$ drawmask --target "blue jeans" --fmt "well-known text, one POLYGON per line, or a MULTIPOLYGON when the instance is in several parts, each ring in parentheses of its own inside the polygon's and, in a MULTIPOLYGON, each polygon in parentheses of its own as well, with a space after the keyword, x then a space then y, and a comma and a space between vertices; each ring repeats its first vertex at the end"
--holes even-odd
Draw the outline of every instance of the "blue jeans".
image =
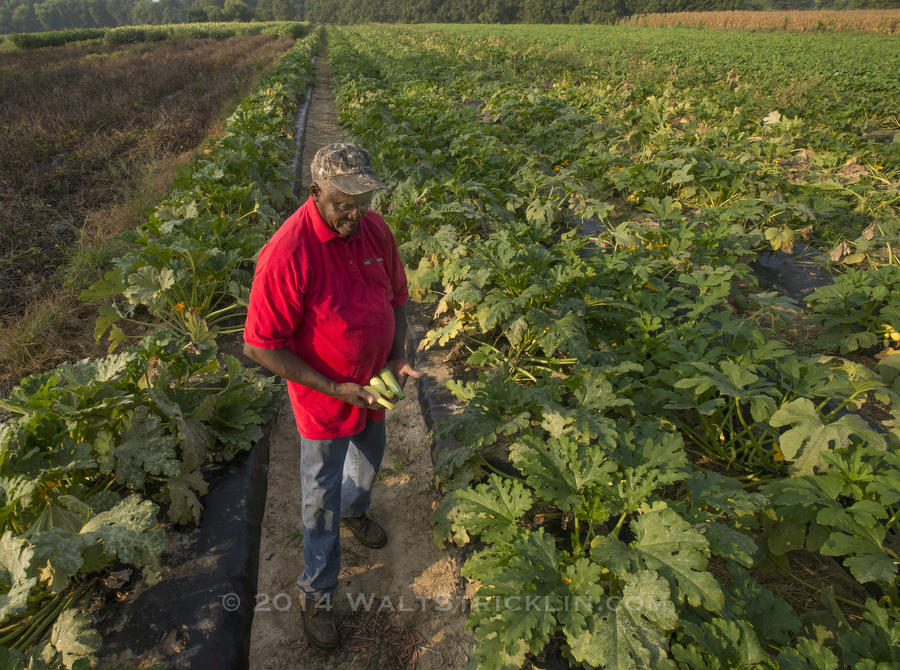
POLYGON ((340 517, 358 517, 364 515, 370 504, 372 487, 383 458, 386 441, 385 421, 368 421, 363 431, 353 436, 328 440, 312 440, 301 436, 302 529, 305 568, 297 583, 310 600, 317 601, 331 597, 337 586, 340 563, 340 517))

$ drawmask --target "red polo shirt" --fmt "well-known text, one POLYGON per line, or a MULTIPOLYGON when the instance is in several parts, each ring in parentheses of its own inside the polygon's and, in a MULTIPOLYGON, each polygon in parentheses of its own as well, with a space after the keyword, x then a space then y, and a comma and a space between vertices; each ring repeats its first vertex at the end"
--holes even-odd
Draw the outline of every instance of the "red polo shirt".
MULTIPOLYGON (((330 228, 320 216, 313 200, 309 198, 280 228, 260 252, 251 291, 243 339, 252 346, 267 349, 287 348, 316 370, 335 382, 351 382, 363 385, 387 363, 393 341, 394 327, 393 307, 405 304, 408 299, 406 278, 393 235, 380 215, 372 211, 365 213, 352 237, 344 238, 330 228)), ((364 429, 366 419, 381 420, 384 412, 356 407, 289 380, 288 389, 299 433, 310 439, 330 439, 353 435, 364 429)))

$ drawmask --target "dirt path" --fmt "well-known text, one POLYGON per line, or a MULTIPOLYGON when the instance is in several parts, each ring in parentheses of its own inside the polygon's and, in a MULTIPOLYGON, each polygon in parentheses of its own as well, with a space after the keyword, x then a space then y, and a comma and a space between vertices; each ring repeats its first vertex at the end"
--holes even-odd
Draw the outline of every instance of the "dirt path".
MULTIPOLYGON (((386 547, 374 551, 361 545, 346 530, 342 530, 342 564, 335 606, 343 644, 330 654, 307 645, 298 611, 296 579, 303 567, 300 507, 299 441, 286 393, 271 439, 267 505, 263 522, 257 601, 251 639, 250 670, 293 670, 297 668, 391 668, 414 667, 407 659, 416 651, 418 669, 455 669, 464 667, 473 641, 465 627, 464 592, 456 558, 434 546, 429 518, 439 494, 429 485, 432 471, 430 456, 431 437, 423 421, 415 385, 408 384, 408 398, 387 416, 387 453, 374 490, 371 514, 385 527, 390 539, 386 547)), ((308 189, 308 167, 316 148, 344 138, 335 121, 334 97, 327 60, 323 52, 317 58, 317 72, 303 146, 303 191, 308 189)))

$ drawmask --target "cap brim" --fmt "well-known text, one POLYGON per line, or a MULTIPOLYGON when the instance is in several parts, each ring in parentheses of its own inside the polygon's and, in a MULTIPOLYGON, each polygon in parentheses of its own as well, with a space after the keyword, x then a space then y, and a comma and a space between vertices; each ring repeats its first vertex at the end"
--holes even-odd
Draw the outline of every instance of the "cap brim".
POLYGON ((349 195, 356 195, 372 191, 381 188, 385 188, 385 185, 373 175, 367 174, 356 174, 352 175, 335 176, 329 179, 340 191, 349 195))

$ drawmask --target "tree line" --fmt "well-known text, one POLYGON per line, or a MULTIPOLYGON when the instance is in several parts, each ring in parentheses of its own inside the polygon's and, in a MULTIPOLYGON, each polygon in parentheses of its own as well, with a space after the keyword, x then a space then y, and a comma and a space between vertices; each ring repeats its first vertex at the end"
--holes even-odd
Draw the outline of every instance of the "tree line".
POLYGON ((294 0, 0 0, 0 34, 83 28, 96 28, 150 24, 155 25, 206 21, 299 20, 303 13, 302 1, 294 0))
POLYGON ((453 23, 609 23, 630 15, 664 12, 728 10, 900 8, 900 0, 382 0, 376 3, 369 0, 0 0, 0 33, 32 32, 73 28, 112 27, 121 25, 160 24, 206 21, 301 20, 319 23, 355 23, 378 22, 401 23, 442 22, 453 23))

